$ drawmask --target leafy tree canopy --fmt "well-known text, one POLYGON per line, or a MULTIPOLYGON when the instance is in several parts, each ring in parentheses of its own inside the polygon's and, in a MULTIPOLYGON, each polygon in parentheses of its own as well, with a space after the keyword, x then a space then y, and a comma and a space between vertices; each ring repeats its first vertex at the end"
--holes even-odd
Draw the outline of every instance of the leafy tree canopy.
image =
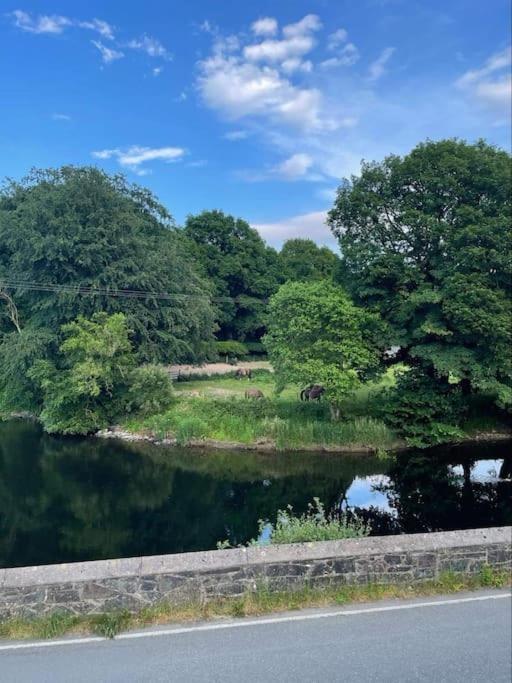
POLYGON ((221 211, 215 210, 187 217, 184 234, 192 241, 194 253, 204 272, 214 282, 217 307, 217 318, 220 329, 218 335, 220 339, 235 339, 241 341, 258 339, 264 331, 263 319, 268 297, 277 289, 279 282, 277 256, 276 251, 266 245, 256 230, 250 227, 244 220, 225 214, 221 211))
MULTIPOLYGON (((148 190, 127 183, 121 175, 111 176, 93 167, 64 167, 57 170, 34 171, 22 182, 8 182, 0 193, 0 281, 18 309, 20 326, 49 331, 56 337, 62 325, 81 315, 88 318, 98 311, 123 312, 126 316, 139 357, 144 360, 194 360, 203 358, 212 337, 213 315, 207 284, 198 276, 184 247, 180 233, 174 229, 171 217, 148 190), (146 295, 106 296, 105 290, 115 291, 120 289, 150 292, 146 295), (78 287, 98 290, 98 294, 79 294, 78 287)), ((5 301, 0 301, 0 335, 14 331, 12 313, 5 301)))
POLYGON ((464 390, 492 392, 501 406, 512 405, 511 306, 510 234, 511 202, 511 156, 481 141, 471 144, 456 140, 421 143, 406 157, 389 156, 381 163, 364 163, 360 177, 353 177, 339 188, 337 198, 327 221, 340 242, 348 281, 360 302, 377 307, 394 330, 394 342, 402 347, 401 356, 411 365, 420 367, 430 377, 459 382, 464 390))
POLYGON ((122 415, 131 410, 148 409, 158 411, 168 407, 172 399, 171 381, 165 370, 152 367, 136 367, 136 360, 130 340, 126 317, 120 313, 111 315, 101 312, 94 315, 91 320, 80 317, 63 327, 64 340, 56 363, 41 360, 35 363, 28 375, 41 386, 44 398, 44 405, 40 415, 41 422, 47 431, 68 434, 87 434, 112 424, 122 415))
POLYGON ((279 264, 282 275, 285 279, 295 281, 309 281, 335 278, 339 265, 339 257, 326 246, 319 246, 311 239, 288 239, 284 244, 279 254, 279 264))
POLYGON ((277 293, 271 298, 268 317, 268 332, 264 339, 276 376, 278 387, 292 382, 305 385, 312 383, 324 385, 326 396, 332 405, 336 406, 365 379, 377 371, 382 351, 386 346, 387 341, 384 328, 378 316, 354 305, 344 291, 329 281, 320 281, 312 283, 289 282, 281 286, 277 293))

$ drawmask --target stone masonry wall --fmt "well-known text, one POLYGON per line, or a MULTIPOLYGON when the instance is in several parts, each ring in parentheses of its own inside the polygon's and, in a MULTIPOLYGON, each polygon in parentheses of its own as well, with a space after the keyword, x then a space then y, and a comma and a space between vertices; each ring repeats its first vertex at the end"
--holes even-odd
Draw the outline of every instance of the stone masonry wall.
POLYGON ((512 572, 512 527, 497 528, 369 538, 340 541, 249 548, 19 568, 0 569, 0 617, 40 615, 54 611, 69 611, 75 613, 96 613, 126 608, 134 611, 146 606, 164 601, 177 604, 193 601, 205 602, 216 597, 240 595, 263 586, 271 590, 293 590, 307 584, 314 587, 328 585, 379 583, 415 583, 438 577, 440 573, 447 570, 475 574, 485 565, 512 572))

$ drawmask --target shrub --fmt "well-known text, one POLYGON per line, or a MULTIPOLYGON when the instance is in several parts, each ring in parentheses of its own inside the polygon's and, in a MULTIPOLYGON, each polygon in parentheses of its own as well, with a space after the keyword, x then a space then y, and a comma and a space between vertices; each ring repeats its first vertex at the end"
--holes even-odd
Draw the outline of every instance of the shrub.
POLYGON ((248 351, 246 347, 243 343, 236 341, 228 340, 230 341, 220 341, 216 342, 215 347, 217 352, 219 356, 242 357, 247 355, 248 351))
POLYGON ((172 383, 168 373, 164 368, 154 365, 146 365, 135 368, 130 374, 130 385, 127 394, 126 412, 137 412, 143 415, 157 414, 162 412, 169 408, 173 401, 173 394, 172 383))
MULTIPOLYGON (((290 504, 286 510, 278 510, 276 522, 271 524, 268 520, 259 520, 259 537, 268 539, 265 543, 276 544, 301 543, 318 541, 339 540, 369 536, 370 526, 353 514, 349 517, 343 513, 326 513, 324 506, 319 499, 315 497, 305 513, 298 516, 293 514, 293 509, 290 504)), ((220 541, 216 544, 218 549, 226 549, 230 547, 229 541, 220 541)), ((248 545, 259 545, 263 543, 254 539, 249 541, 248 545)))

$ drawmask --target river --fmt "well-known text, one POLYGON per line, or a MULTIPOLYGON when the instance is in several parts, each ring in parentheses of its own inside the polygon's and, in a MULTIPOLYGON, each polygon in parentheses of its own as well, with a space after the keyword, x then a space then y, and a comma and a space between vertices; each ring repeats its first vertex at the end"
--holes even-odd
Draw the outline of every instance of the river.
POLYGON ((291 505, 300 513, 315 496, 330 509, 343 509, 358 514, 370 522, 373 534, 406 533, 512 524, 512 462, 510 442, 482 443, 405 453, 390 459, 333 454, 283 453, 274 454, 213 450, 209 451, 89 438, 54 437, 44 434, 36 423, 19 420, 0 423, 0 568, 213 549, 220 540, 229 539, 232 544, 244 543, 257 535, 259 519, 275 519, 277 510, 291 505))

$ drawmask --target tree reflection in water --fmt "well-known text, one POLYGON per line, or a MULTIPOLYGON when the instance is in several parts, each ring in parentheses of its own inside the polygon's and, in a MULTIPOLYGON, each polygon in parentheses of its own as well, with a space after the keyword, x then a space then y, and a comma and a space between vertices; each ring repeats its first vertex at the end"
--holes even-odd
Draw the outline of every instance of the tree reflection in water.
MULTIPOLYGON (((94 439, 57 438, 44 435, 34 423, 15 421, 0 425, 0 566, 17 566, 200 550, 214 548, 218 540, 229 539, 232 544, 242 543, 256 536, 259 518, 274 519, 278 509, 290 504, 302 513, 315 495, 329 508, 338 508, 356 482, 359 488, 358 507, 350 507, 372 521, 373 533, 396 533, 511 523, 512 519, 511 481, 475 481, 469 466, 482 457, 482 447, 468 459, 459 454, 426 452, 400 456, 394 461, 383 461, 376 458, 293 453, 273 454, 193 451, 94 439), (373 489, 380 489, 385 506, 376 508, 373 489), (467 463, 460 473, 451 465, 467 463)), ((511 470, 510 458, 503 459, 502 473, 511 470)), ((503 458, 495 450, 486 458, 503 458)))

